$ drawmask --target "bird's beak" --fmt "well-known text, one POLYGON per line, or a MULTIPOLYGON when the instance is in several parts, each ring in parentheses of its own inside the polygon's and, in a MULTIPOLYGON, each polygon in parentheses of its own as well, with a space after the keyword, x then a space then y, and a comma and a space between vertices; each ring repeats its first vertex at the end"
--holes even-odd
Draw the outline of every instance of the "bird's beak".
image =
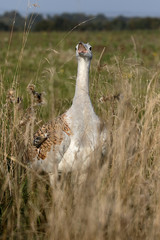
POLYGON ((78 53, 86 53, 87 51, 83 43, 80 42, 78 45, 78 53))

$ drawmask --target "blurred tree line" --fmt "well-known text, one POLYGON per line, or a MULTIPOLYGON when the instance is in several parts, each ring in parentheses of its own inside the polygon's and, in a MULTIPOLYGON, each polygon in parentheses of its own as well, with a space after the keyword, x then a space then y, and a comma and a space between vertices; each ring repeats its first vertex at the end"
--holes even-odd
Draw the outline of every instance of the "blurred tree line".
POLYGON ((14 11, 6 12, 2 15, 0 15, 0 31, 9 31, 14 24, 14 30, 23 31, 25 25, 33 31, 66 31, 70 30, 77 25, 79 25, 77 29, 81 31, 90 30, 94 31, 111 30, 131 30, 160 29, 160 18, 152 17, 147 17, 143 18, 139 17, 126 18, 128 17, 119 16, 115 18, 107 18, 105 15, 101 14, 95 16, 91 15, 86 15, 82 13, 73 14, 65 13, 58 15, 51 16, 51 15, 44 16, 39 14, 29 14, 25 19, 21 14, 14 11), (85 25, 81 23, 86 21, 85 25))

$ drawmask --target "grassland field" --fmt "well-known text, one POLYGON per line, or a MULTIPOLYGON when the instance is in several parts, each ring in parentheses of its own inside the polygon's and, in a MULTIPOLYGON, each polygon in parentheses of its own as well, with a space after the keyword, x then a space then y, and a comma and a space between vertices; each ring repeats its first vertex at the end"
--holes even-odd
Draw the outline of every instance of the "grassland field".
MULTIPOLYGON (((118 63, 123 66, 124 70, 122 78, 131 78, 131 69, 136 63, 142 69, 146 69, 141 76, 144 82, 149 81, 150 76, 146 76, 149 72, 157 70, 159 62, 159 52, 160 48, 159 37, 159 32, 145 31, 143 32, 138 31, 134 32, 73 32, 66 37, 66 33, 57 32, 49 33, 44 32, 40 33, 29 33, 29 35, 22 33, 13 33, 11 44, 8 51, 10 35, 9 33, 1 33, 0 43, 1 47, 0 63, 1 65, 1 73, 5 72, 3 81, 6 88, 10 88, 12 82, 16 77, 19 88, 20 94, 24 96, 26 105, 26 88, 30 82, 36 85, 37 90, 46 92, 47 101, 49 101, 50 96, 48 91, 50 86, 48 78, 50 69, 54 69, 55 75, 53 81, 53 90, 56 100, 63 101, 67 100, 71 101, 74 93, 74 88, 76 76, 76 70, 77 62, 75 56, 75 46, 80 41, 89 42, 93 47, 93 56, 90 80, 92 86, 98 74, 97 68, 99 59, 102 52, 104 50, 100 65, 107 65, 102 68, 100 74, 101 78, 98 85, 110 85, 109 88, 116 84, 121 81, 116 79, 115 78, 114 71, 106 71, 107 66, 109 68, 114 66, 118 63)), ((104 91, 108 91, 108 86, 104 91)))
POLYGON ((8 33, 0 31, 0 124, 1 128, 0 139, 0 239, 91 239, 99 240, 104 239, 160 239, 160 124, 160 31, 82 32, 74 31, 69 33, 59 32, 24 33, 18 32, 8 33), (34 131, 45 122, 62 113, 71 105, 74 94, 77 66, 75 54, 75 46, 79 41, 88 42, 92 45, 93 56, 90 74, 90 94, 96 113, 105 121, 108 128, 108 151, 102 168, 90 169, 87 181, 80 188, 75 181, 64 180, 60 189, 51 189, 47 176, 32 173, 27 166, 27 145, 34 131), (35 100, 28 89, 33 84, 36 91, 42 93, 44 104, 35 104, 35 100))

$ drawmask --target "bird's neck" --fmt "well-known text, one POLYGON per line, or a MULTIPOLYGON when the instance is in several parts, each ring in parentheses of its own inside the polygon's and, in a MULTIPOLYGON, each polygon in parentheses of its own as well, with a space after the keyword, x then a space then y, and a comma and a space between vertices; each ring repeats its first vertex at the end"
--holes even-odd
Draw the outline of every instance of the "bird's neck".
POLYGON ((73 103, 82 103, 84 100, 89 99, 89 74, 90 64, 90 60, 83 58, 79 58, 78 61, 78 66, 77 75, 76 84, 75 95, 73 101, 73 103))

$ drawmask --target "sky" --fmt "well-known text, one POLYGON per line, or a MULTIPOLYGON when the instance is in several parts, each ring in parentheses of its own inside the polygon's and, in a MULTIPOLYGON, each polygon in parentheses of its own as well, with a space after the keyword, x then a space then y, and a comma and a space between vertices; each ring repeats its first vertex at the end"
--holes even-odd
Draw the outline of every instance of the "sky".
POLYGON ((130 16, 160 16, 160 0, 0 0, 0 12, 1 14, 6 11, 15 10, 23 14, 30 12, 36 12, 46 14, 56 14, 66 12, 71 12, 69 13, 78 12, 82 12, 88 14, 95 14, 102 13, 108 16, 115 16, 119 15, 130 16))

